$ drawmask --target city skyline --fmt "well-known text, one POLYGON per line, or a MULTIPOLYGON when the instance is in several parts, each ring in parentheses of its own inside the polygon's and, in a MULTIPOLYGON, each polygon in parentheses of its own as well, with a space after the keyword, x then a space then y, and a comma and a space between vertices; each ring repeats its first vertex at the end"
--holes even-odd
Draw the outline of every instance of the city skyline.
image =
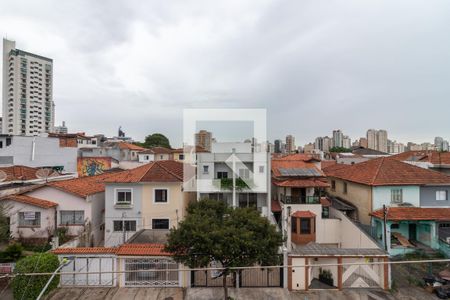
POLYGON ((97 3, 73 2, 28 3, 17 1, 0 4, 0 34, 17 42, 22 49, 54 59, 54 100, 56 104, 56 125, 65 120, 71 132, 84 131, 90 134, 101 133, 112 136, 121 124, 128 135, 140 140, 152 132, 164 132, 176 145, 182 141, 182 109, 187 108, 268 108, 268 136, 270 140, 292 134, 299 145, 315 140, 316 136, 333 128, 341 128, 351 137, 364 136, 362 128, 387 128, 391 136, 400 141, 432 142, 435 136, 444 136, 450 129, 446 114, 450 107, 446 97, 450 92, 448 84, 450 65, 447 54, 450 50, 450 43, 444 38, 450 14, 450 2, 439 1, 425 10, 420 3, 411 1, 366 3, 351 1, 344 6, 335 1, 325 6, 319 3, 259 1, 243 4, 239 1, 170 5, 149 3, 134 5, 124 2, 116 2, 106 7, 97 3), (403 13, 406 5, 409 13, 403 13))

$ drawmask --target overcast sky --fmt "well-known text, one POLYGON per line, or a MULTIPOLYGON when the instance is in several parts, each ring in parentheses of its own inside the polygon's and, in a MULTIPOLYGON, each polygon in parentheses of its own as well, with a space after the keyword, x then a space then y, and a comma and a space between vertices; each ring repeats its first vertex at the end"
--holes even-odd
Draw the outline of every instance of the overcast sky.
POLYGON ((320 135, 330 135, 332 129, 340 128, 353 138, 363 136, 368 128, 383 128, 388 130, 389 138, 404 141, 431 141, 437 135, 450 139, 450 1, 391 1, 349 1, 270 1, 266 0, 186 1, 23 1, 0 1, 0 33, 17 42, 17 48, 54 58, 54 100, 56 104, 56 124, 65 120, 71 132, 84 131, 89 134, 102 133, 115 136, 120 124, 129 136, 142 140, 147 133, 160 132, 167 135, 174 145, 180 145, 182 136, 182 112, 184 108, 267 108, 268 132, 270 140, 292 133, 301 145, 320 135))

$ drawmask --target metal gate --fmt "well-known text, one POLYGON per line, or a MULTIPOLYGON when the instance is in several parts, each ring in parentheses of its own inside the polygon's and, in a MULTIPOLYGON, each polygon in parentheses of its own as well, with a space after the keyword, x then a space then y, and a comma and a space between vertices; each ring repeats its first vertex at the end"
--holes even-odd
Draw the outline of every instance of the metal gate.
MULTIPOLYGON (((269 269, 265 268, 260 268, 244 269, 239 271, 239 287, 283 287, 283 267, 269 269)), ((214 271, 209 270, 207 271, 191 271, 191 287, 223 287, 223 277, 216 277, 220 274, 214 271)), ((231 273, 227 278, 227 287, 236 287, 237 279, 236 273, 231 273)))
POLYGON ((171 287, 179 285, 179 279, 178 264, 171 259, 147 258, 127 258, 125 261, 125 271, 138 271, 136 272, 125 272, 125 286, 143 286, 164 287, 166 286, 171 287))
POLYGON ((78 274, 60 275, 60 282, 62 286, 114 286, 115 284, 116 275, 111 272, 115 272, 115 257, 107 256, 77 256, 73 257, 70 257, 69 263, 61 269, 61 273, 68 272, 81 272, 87 274, 78 274), (106 273, 102 273, 103 270, 106 273))
POLYGON ((366 259, 343 259, 343 271, 342 280, 344 288, 378 288, 383 287, 383 271, 384 265, 345 265, 345 263, 362 263, 366 262, 366 259))

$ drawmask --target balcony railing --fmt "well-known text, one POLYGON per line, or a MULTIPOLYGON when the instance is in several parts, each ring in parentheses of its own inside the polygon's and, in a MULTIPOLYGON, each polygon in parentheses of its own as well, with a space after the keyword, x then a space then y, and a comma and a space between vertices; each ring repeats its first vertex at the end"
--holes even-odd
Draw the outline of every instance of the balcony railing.
POLYGON ((288 196, 282 195, 280 200, 284 203, 287 204, 320 204, 320 197, 318 196, 288 196))

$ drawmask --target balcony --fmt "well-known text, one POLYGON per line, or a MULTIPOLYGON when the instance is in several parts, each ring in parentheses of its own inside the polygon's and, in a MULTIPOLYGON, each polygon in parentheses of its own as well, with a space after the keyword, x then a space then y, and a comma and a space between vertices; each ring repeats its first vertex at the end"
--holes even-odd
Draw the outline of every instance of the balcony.
POLYGON ((320 197, 318 196, 289 196, 281 195, 281 202, 285 204, 320 204, 320 197))

